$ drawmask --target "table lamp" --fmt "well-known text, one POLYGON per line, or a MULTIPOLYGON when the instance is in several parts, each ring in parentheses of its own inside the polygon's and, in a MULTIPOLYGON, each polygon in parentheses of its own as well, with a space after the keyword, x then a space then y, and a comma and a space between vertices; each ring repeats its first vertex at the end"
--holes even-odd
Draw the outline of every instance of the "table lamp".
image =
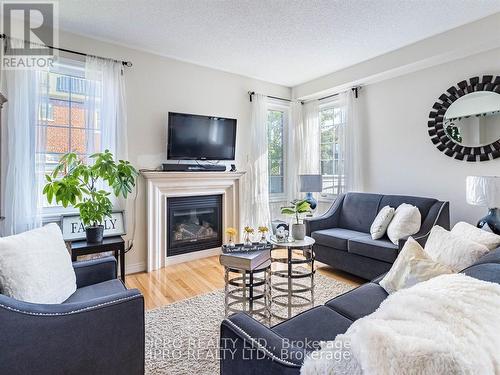
POLYGON ((483 228, 487 225, 490 230, 496 234, 500 234, 500 211, 498 207, 500 207, 500 177, 496 176, 468 176, 466 179, 466 195, 467 203, 473 205, 487 207, 488 209, 488 214, 477 222, 478 228, 483 228))
POLYGON ((312 210, 316 208, 317 204, 317 200, 313 197, 312 192, 322 192, 322 175, 316 174, 305 174, 299 175, 300 183, 300 192, 306 192, 305 200, 309 203, 312 210))

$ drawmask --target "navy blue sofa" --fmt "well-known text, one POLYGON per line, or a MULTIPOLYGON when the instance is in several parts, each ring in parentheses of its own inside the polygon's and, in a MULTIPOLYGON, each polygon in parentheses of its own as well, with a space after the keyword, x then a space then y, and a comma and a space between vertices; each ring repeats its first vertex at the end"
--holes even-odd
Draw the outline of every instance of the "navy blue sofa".
POLYGON ((62 304, 36 304, 24 302, 0 295, 0 374, 144 374, 145 341, 144 324, 144 298, 137 289, 127 290, 121 281, 116 278, 116 262, 114 256, 98 259, 73 263, 78 290, 62 304))
MULTIPOLYGON (((224 320, 221 325, 220 374, 225 375, 258 375, 262 374, 271 375, 298 375, 306 353, 317 348, 320 340, 332 340, 339 334, 344 333, 353 322, 358 319, 374 312, 388 295, 378 283, 383 276, 379 277, 329 301, 324 305, 315 307, 304 312, 271 328, 266 327, 245 313, 238 313, 224 320)), ((462 272, 472 277, 486 281, 500 283, 500 247, 483 257, 473 265, 462 272)))
POLYGON ((389 270, 397 257, 407 238, 401 239, 397 246, 385 236, 378 240, 372 240, 370 233, 370 227, 379 211, 386 205, 396 208, 403 203, 414 205, 419 209, 422 219, 420 231, 412 236, 424 247, 432 226, 438 225, 446 229, 450 228, 449 203, 430 198, 410 196, 373 194, 367 193, 348 193, 338 197, 327 212, 322 216, 305 221, 307 235, 315 239, 314 249, 316 260, 365 279, 370 280, 389 270))

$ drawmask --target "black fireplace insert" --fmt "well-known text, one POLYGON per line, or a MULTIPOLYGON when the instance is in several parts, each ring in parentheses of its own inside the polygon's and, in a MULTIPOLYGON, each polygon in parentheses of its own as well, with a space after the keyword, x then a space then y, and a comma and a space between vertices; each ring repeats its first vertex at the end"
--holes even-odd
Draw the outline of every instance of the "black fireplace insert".
POLYGON ((210 195, 206 196, 180 197, 167 198, 168 243, 167 256, 173 256, 222 246, 222 195, 210 195))

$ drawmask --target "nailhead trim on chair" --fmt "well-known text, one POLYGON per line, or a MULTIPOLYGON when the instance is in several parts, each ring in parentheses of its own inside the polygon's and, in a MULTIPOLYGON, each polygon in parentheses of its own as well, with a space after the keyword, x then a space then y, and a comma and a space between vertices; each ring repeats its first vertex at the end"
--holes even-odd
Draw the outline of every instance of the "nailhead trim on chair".
POLYGON ((253 338, 241 328, 232 322, 232 321, 225 319, 225 322, 245 336, 245 338, 251 342, 254 347, 256 346, 258 350, 259 349, 263 351, 270 357, 274 360, 280 363, 291 366, 296 367, 301 367, 301 364, 290 362, 274 355, 272 352, 253 338))
POLYGON ((17 309, 1 304, 0 305, 1 308, 4 308, 12 311, 29 315, 38 316, 61 316, 70 315, 81 312, 86 311, 92 310, 101 307, 108 306, 108 305, 133 299, 141 296, 137 294, 132 296, 126 297, 111 301, 91 306, 84 308, 71 311, 67 312, 55 313, 39 313, 21 310, 17 309))

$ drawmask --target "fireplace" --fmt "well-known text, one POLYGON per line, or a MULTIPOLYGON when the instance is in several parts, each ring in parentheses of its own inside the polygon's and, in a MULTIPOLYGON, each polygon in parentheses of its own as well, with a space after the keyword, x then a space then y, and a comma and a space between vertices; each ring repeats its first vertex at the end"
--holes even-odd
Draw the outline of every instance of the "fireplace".
POLYGON ((167 212, 168 240, 167 257, 220 247, 222 244, 222 195, 204 195, 206 196, 174 197, 167 197, 167 212))

